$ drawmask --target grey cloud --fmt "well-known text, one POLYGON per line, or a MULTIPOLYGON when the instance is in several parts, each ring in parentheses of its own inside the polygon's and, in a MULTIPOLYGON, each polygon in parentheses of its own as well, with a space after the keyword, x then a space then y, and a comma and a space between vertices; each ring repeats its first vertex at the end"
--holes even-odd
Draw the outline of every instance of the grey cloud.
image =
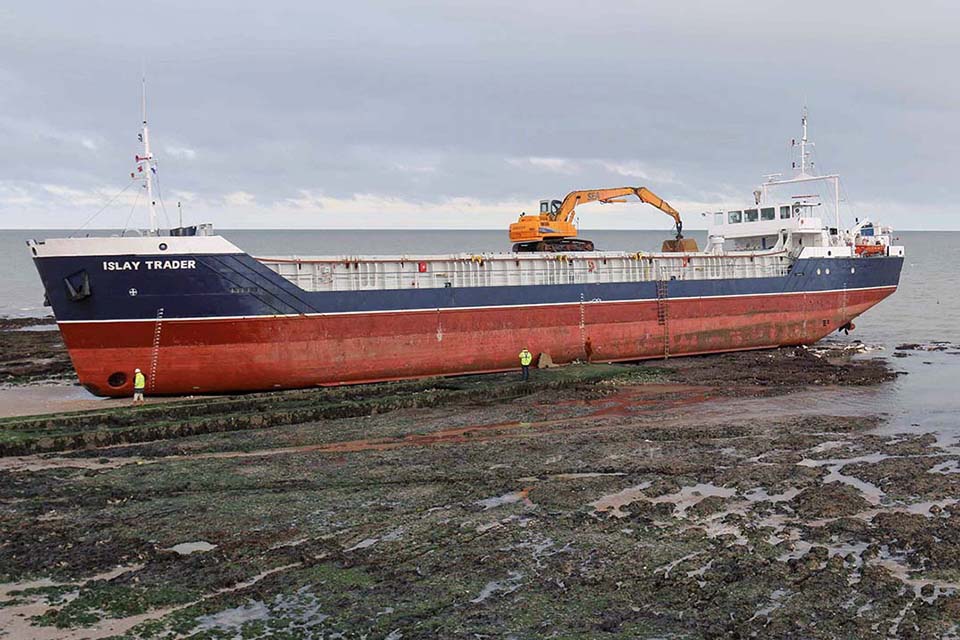
MULTIPOLYGON (((552 2, 412 3, 373 2, 159 3, 133 8, 111 3, 65 3, 55 12, 38 3, 15 2, 0 15, 0 174, 10 189, 30 189, 42 211, 44 192, 28 185, 51 184, 86 191, 124 182, 135 152, 141 62, 148 68, 151 124, 165 189, 192 192, 213 207, 230 193, 250 193, 261 207, 295 197, 304 190, 342 200, 364 193, 416 203, 438 203, 460 197, 483 203, 528 202, 576 188, 644 180, 670 201, 707 202, 734 192, 747 199, 762 174, 788 169, 788 139, 797 136, 800 105, 807 101, 821 169, 843 173, 850 199, 886 208, 897 226, 957 226, 950 216, 953 148, 960 142, 960 89, 949 66, 960 50, 954 31, 960 10, 943 1, 908 8, 886 3, 771 2, 591 3, 561 0, 552 2), (553 158, 568 162, 566 172, 510 159, 553 158)), ((20 225, 22 199, 0 199, 0 225, 20 225)), ((45 215, 51 226, 67 225, 75 210, 45 215)), ((424 225, 445 222, 424 216, 424 225)))

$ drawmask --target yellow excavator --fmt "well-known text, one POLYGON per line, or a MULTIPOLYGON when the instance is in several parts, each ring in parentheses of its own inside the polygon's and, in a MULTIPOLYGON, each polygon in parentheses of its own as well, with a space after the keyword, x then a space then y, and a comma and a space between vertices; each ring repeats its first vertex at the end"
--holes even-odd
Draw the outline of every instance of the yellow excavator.
POLYGON ((540 214, 528 215, 522 214, 517 222, 510 225, 510 240, 514 243, 513 252, 570 251, 594 251, 594 243, 588 240, 577 238, 578 231, 574 223, 576 207, 582 203, 597 202, 601 203, 626 202, 626 196, 635 196, 642 202, 648 203, 674 218, 676 229, 676 239, 664 241, 662 250, 674 252, 697 251, 696 240, 683 238, 680 214, 670 205, 645 187, 622 187, 604 189, 571 191, 563 200, 540 200, 540 214))

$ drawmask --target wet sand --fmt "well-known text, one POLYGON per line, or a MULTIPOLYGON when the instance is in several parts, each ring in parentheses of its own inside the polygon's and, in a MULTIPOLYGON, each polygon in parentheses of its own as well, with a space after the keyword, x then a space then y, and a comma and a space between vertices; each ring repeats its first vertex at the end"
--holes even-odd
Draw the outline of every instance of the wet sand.
POLYGON ((48 383, 31 385, 0 387, 0 418, 62 412, 98 409, 108 406, 119 406, 124 403, 129 404, 129 400, 107 399, 97 398, 79 386, 73 385, 48 383))

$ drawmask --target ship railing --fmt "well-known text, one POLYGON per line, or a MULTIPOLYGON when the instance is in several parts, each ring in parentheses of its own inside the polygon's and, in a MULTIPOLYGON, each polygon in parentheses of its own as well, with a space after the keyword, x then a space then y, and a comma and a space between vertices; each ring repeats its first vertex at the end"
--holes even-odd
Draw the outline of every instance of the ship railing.
POLYGON ((427 259, 350 259, 332 260, 260 259, 263 264, 297 286, 308 291, 352 291, 420 288, 510 286, 642 282, 661 280, 690 280, 776 277, 786 275, 792 262, 785 252, 710 255, 698 254, 622 254, 612 255, 596 254, 539 256, 535 259, 506 256, 474 256, 469 259, 457 256, 431 257, 427 259))

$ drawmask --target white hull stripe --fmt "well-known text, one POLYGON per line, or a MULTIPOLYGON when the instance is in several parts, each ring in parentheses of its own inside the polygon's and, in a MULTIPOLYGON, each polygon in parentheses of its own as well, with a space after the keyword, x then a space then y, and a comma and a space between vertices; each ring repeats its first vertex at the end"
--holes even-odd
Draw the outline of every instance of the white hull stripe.
MULTIPOLYGON (((235 320, 261 320, 296 317, 316 317, 385 314, 399 314, 428 312, 432 313, 494 309, 569 306, 584 304, 628 304, 648 302, 656 302, 656 297, 624 300, 586 300, 582 302, 568 302, 460 307, 453 307, 356 311, 346 311, 342 312, 237 316, 212 316, 163 318, 162 323, 235 320)), ((877 290, 896 291, 897 285, 886 285, 881 286, 813 291, 803 291, 739 294, 707 296, 668 297, 666 301, 695 300, 711 300, 716 299, 806 295, 818 295, 836 293, 877 290)), ((128 323, 141 322, 155 323, 158 319, 152 318, 77 320, 57 320, 58 324, 128 323)))

